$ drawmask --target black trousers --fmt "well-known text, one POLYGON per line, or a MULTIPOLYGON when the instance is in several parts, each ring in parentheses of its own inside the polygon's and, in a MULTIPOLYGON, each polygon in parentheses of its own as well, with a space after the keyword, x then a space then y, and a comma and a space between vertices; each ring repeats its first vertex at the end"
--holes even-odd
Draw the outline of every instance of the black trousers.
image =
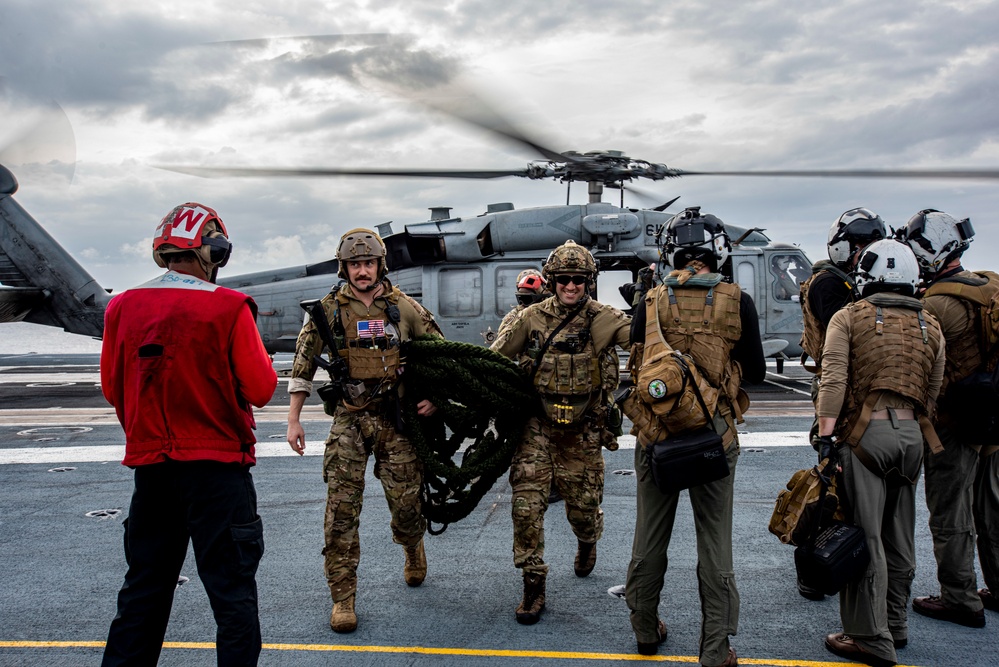
POLYGON ((128 569, 118 597, 117 613, 111 625, 102 665, 155 665, 161 650, 177 582, 191 540, 193 544, 198 573, 208 595, 217 625, 216 645, 218 665, 256 665, 261 647, 255 574, 264 550, 262 522, 256 511, 256 493, 248 467, 207 461, 167 462, 135 468, 135 487, 125 528, 125 553, 128 569))

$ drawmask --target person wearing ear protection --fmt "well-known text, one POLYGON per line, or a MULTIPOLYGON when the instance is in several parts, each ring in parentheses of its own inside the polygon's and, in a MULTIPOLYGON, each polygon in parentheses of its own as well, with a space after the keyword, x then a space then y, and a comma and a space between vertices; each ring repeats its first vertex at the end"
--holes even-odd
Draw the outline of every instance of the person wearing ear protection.
POLYGON ((174 592, 190 541, 194 547, 199 575, 209 597, 218 624, 216 646, 219 665, 256 665, 261 646, 255 573, 265 545, 250 468, 255 462, 252 406, 262 407, 271 399, 278 380, 255 324, 256 306, 248 295, 214 284, 218 269, 227 263, 231 250, 225 227, 214 209, 192 202, 175 207, 161 220, 151 244, 154 261, 167 272, 110 300, 106 311, 100 370, 102 393, 115 409, 126 436, 124 464, 134 469, 135 485, 125 529, 125 554, 128 568, 104 652, 103 665, 156 664, 162 646, 174 592))
MULTIPOLYGON (((324 569, 333 604, 329 624, 334 633, 352 633, 358 626, 356 607, 360 545, 359 528, 368 459, 375 456, 375 476, 380 480, 390 512, 393 541, 404 548, 403 581, 412 588, 422 585, 429 569, 424 544, 426 525, 421 503, 423 465, 397 417, 400 393, 405 389, 404 359, 400 344, 424 335, 443 336, 431 313, 389 281, 385 243, 372 229, 352 229, 341 237, 336 256, 339 263, 338 276, 344 280, 320 300, 328 331, 321 333, 317 321, 310 316, 299 333, 289 386, 288 443, 297 454, 303 455, 307 445, 300 417, 306 398, 312 393, 318 354, 338 355, 344 360, 346 377, 332 379, 351 385, 350 393, 327 403, 332 425, 324 446, 323 481, 328 485, 324 529, 324 569)), ((426 398, 417 403, 418 416, 430 417, 437 408, 426 398)))
POLYGON ((923 437, 939 452, 939 443, 929 421, 944 377, 945 341, 939 323, 914 296, 920 276, 916 258, 906 244, 889 239, 875 241, 863 250, 857 262, 856 283, 861 299, 837 311, 829 321, 822 353, 822 377, 815 408, 819 419, 818 460, 834 456, 841 463, 840 487, 849 501, 844 511, 846 519, 864 530, 871 561, 862 576, 846 585, 839 593, 843 631, 825 636, 825 647, 835 655, 878 667, 897 664, 897 650, 908 644, 907 605, 916 565, 914 539, 916 485, 923 456, 923 437))
POLYGON ((606 361, 616 345, 624 348, 630 340, 630 319, 615 308, 599 303, 589 296, 595 285, 597 267, 591 252, 571 240, 552 251, 542 268, 542 276, 555 294, 520 311, 504 322, 491 349, 517 361, 531 376, 541 399, 540 414, 530 418, 522 441, 515 451, 510 473, 514 535, 514 565, 523 571, 524 595, 516 611, 517 622, 527 625, 538 622, 546 602, 545 582, 549 566, 544 562, 544 518, 553 484, 565 502, 567 519, 579 543, 573 569, 578 577, 587 577, 596 564, 596 544, 603 530, 602 502, 604 481, 603 452, 611 392, 617 387, 617 364, 606 361))

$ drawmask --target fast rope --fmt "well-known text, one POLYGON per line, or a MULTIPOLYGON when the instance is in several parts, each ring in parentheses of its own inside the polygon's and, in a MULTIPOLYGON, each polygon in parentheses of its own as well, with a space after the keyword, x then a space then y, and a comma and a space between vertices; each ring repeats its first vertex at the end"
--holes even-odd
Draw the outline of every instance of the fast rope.
POLYGON ((428 522, 428 532, 434 535, 442 533, 448 525, 467 516, 510 465, 529 418, 538 413, 539 399, 526 375, 514 361, 481 346, 424 336, 403 344, 406 390, 402 408, 409 438, 424 465, 424 477, 421 493, 423 513, 428 522), (438 409, 432 417, 417 416, 417 403, 428 398, 438 409), (452 460, 465 440, 472 440, 457 464, 452 460))

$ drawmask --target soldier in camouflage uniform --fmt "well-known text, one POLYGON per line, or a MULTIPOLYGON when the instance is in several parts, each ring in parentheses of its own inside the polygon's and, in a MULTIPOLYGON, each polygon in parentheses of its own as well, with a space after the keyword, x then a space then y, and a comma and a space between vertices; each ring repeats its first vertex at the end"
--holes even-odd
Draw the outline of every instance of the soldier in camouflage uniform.
POLYGON ((547 283, 555 286, 555 295, 524 309, 502 327, 492 349, 518 361, 529 372, 542 399, 544 413, 529 420, 525 436, 514 455, 510 475, 514 532, 514 564, 524 572, 524 596, 515 613, 518 623, 536 624, 545 605, 545 583, 548 567, 544 562, 544 519, 552 480, 566 503, 566 514, 578 542, 574 568, 576 576, 587 577, 596 563, 596 541, 601 537, 603 526, 602 502, 604 478, 602 447, 607 436, 606 423, 611 392, 617 383, 616 363, 611 377, 606 352, 629 342, 630 320, 620 311, 597 302, 588 296, 596 275, 596 265, 589 251, 569 240, 551 253, 542 270, 547 283))
MULTIPOLYGON (((332 407, 333 423, 324 447, 323 477, 329 486, 325 518, 325 571, 334 605, 329 624, 335 632, 352 632, 358 623, 354 609, 359 555, 358 528, 363 496, 366 464, 371 453, 375 453, 375 476, 381 481, 390 510, 393 540, 405 548, 404 579, 409 586, 420 586, 426 575, 427 567, 423 541, 426 524, 421 512, 422 465, 409 440, 395 429, 401 368, 399 343, 426 334, 442 335, 430 312, 387 281, 386 248, 378 235, 368 229, 355 229, 342 236, 338 249, 339 275, 347 281, 320 301, 340 355, 346 362, 350 378, 332 378, 345 383, 347 391, 332 407)), ((305 437, 299 414, 311 390, 316 367, 315 358, 325 346, 315 321, 308 319, 298 338, 289 390, 291 394, 287 438, 294 452, 304 454, 305 437)), ((428 401, 418 403, 418 414, 428 416, 437 409, 428 401)))
POLYGON ((974 238, 971 223, 929 208, 910 218, 904 236, 915 255, 927 287, 922 297, 925 309, 940 321, 946 343, 946 362, 942 396, 934 424, 945 450, 936 455, 924 454, 925 492, 941 594, 914 598, 911 606, 916 613, 970 627, 985 627, 984 605, 999 612, 995 594, 999 592, 999 530, 991 504, 999 495, 999 479, 991 467, 995 462, 996 442, 975 426, 973 407, 966 406, 951 388, 980 368, 988 344, 979 339, 979 303, 986 303, 999 287, 994 274, 990 277, 962 269, 961 257, 974 238), (978 533, 979 554, 986 587, 978 591, 974 564, 976 528, 978 533))

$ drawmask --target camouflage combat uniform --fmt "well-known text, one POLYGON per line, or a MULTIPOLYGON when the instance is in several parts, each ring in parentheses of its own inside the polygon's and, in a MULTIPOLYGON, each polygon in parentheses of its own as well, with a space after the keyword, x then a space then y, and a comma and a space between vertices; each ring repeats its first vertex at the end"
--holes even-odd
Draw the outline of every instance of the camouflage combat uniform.
MULTIPOLYGON (((336 406, 323 460, 323 477, 328 486, 324 531, 325 571, 334 603, 345 600, 356 592, 359 555, 358 527, 363 498, 365 472, 369 454, 375 454, 375 476, 381 481, 392 518, 391 525, 393 541, 405 547, 412 547, 422 540, 426 526, 421 510, 419 493, 422 481, 422 465, 408 439, 396 430, 396 399, 399 391, 398 378, 400 372, 399 343, 428 333, 442 335, 430 312, 385 280, 385 294, 376 298, 370 309, 355 297, 349 284, 345 283, 321 301, 327 317, 337 336, 337 345, 349 368, 351 378, 363 380, 367 391, 350 405, 342 401, 336 406), (385 350, 369 346, 372 339, 359 336, 360 322, 380 322, 391 342, 385 350), (393 322, 389 314, 390 305, 398 306, 399 322, 393 322)), ((316 365, 313 359, 325 347, 311 318, 304 326, 297 341, 289 392, 311 392, 316 365)))
MULTIPOLYGON (((617 387, 618 371, 615 345, 623 347, 629 343, 630 320, 618 310, 589 299, 580 312, 552 341, 539 363, 533 382, 544 399, 546 417, 530 419, 523 441, 515 452, 509 479, 513 490, 514 564, 526 573, 546 575, 548 567, 544 562, 544 519, 552 480, 566 503, 566 515, 579 542, 593 544, 600 538, 603 528, 602 502, 604 479, 604 465, 601 446, 608 437, 605 427, 610 391, 617 387)), ((554 296, 519 311, 502 326, 492 349, 518 361, 525 369, 531 369, 542 345, 572 310, 554 296)))

